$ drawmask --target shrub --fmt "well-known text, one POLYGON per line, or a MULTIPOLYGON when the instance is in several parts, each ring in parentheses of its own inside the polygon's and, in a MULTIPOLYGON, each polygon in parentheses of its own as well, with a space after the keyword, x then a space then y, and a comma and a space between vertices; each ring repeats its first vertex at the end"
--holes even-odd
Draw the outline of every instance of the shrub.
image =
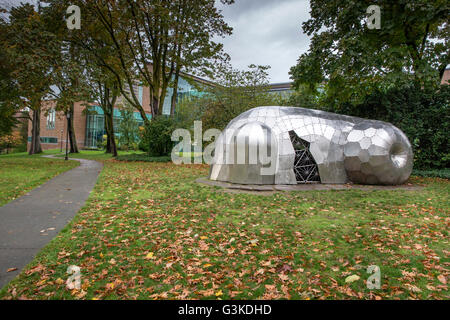
POLYGON ((424 177, 434 177, 446 179, 450 179, 450 169, 446 168, 446 169, 425 170, 413 170, 412 175, 424 177))
POLYGON ((450 85, 443 85, 437 88, 422 88, 412 85, 396 87, 384 91, 378 90, 367 96, 362 104, 356 105, 346 104, 339 106, 339 110, 330 110, 332 111, 361 117, 386 121, 392 123, 403 131, 409 139, 413 147, 414 153, 414 169, 437 169, 449 167, 450 163, 450 152, 449 147, 450 135, 449 131, 450 125, 450 85))
POLYGON ((173 119, 169 117, 164 115, 160 115, 151 120, 146 126, 143 132, 142 137, 140 144, 140 148, 148 153, 149 156, 166 156, 170 154, 173 147, 173 143, 171 140, 171 135, 175 127, 175 123, 173 119))
POLYGON ((151 157, 147 154, 129 154, 125 155, 120 155, 115 159, 118 161, 124 161, 133 162, 137 161, 150 162, 169 162, 171 161, 171 157, 169 156, 151 157))
POLYGON ((14 152, 18 152, 18 153, 22 152, 26 152, 27 150, 27 143, 21 143, 21 144, 17 146, 14 150, 14 152))
POLYGON ((0 137, 0 152, 6 151, 6 153, 9 153, 11 149, 16 147, 20 145, 22 142, 22 138, 19 132, 13 132, 12 134, 4 135, 0 137))
POLYGON ((119 136, 119 150, 137 150, 138 141, 139 135, 139 128, 138 123, 134 116, 134 110, 127 102, 124 107, 120 110, 121 114, 121 118, 119 124, 117 128, 117 132, 119 136))
POLYGON ((147 141, 144 140, 144 138, 145 130, 144 133, 142 135, 138 145, 138 149, 147 153, 148 153, 149 149, 149 147, 147 141))

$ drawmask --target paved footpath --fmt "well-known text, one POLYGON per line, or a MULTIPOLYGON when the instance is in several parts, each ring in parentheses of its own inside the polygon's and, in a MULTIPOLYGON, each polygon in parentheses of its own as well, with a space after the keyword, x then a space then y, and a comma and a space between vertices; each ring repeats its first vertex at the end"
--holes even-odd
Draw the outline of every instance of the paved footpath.
POLYGON ((35 256, 76 214, 84 204, 95 184, 103 165, 96 161, 80 159, 70 159, 80 161, 80 166, 59 175, 21 197, 0 207, 0 289, 18 274, 35 256), (11 268, 17 268, 17 271, 6 272, 11 268))

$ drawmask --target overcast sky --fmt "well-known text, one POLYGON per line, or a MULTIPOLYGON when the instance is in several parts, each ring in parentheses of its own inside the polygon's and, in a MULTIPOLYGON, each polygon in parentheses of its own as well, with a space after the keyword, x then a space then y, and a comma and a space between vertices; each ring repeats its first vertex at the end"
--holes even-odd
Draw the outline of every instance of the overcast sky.
POLYGON ((218 7, 223 10, 224 19, 233 29, 233 35, 222 40, 226 52, 230 54, 233 67, 244 70, 249 64, 270 65, 269 73, 271 82, 285 82, 290 81, 288 72, 291 66, 295 65, 300 54, 307 51, 309 46, 309 37, 302 32, 301 24, 309 18, 309 0, 236 0, 234 5, 223 5, 217 0, 218 7))
MULTIPOLYGON (((231 5, 223 5, 217 0, 217 6, 221 9, 226 21, 233 29, 233 35, 220 40, 224 45, 224 49, 231 57, 231 62, 234 68, 246 69, 249 64, 269 65, 270 83, 290 81, 288 72, 291 66, 295 65, 298 57, 309 48, 309 38, 302 32, 301 24, 309 18, 309 0, 237 0, 231 5)), ((37 2, 32 0, 0 0, 1 3, 37 2)))

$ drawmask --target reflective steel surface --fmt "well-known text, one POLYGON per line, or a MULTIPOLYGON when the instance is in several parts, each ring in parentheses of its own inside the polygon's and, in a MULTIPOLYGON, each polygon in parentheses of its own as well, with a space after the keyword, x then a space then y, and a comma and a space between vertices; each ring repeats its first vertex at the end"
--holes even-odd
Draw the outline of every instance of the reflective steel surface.
POLYGON ((324 183, 345 183, 349 181, 361 184, 375 184, 392 185, 404 183, 411 174, 413 163, 413 155, 411 145, 404 133, 390 123, 347 116, 316 110, 294 107, 268 106, 270 107, 259 107, 246 111, 231 121, 216 141, 214 158, 210 172, 210 179, 243 184, 286 184, 309 183, 317 181, 324 183))

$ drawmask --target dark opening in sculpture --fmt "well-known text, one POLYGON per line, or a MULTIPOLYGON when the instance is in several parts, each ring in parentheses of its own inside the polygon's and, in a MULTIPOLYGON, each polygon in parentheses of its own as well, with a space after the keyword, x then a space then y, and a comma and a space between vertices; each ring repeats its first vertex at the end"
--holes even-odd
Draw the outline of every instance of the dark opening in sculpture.
POLYGON ((294 167, 294 171, 296 178, 297 183, 309 183, 320 182, 320 177, 318 171, 317 165, 315 162, 313 157, 310 152, 309 148, 310 144, 306 141, 298 137, 294 130, 289 132, 290 137, 295 153, 294 167))

